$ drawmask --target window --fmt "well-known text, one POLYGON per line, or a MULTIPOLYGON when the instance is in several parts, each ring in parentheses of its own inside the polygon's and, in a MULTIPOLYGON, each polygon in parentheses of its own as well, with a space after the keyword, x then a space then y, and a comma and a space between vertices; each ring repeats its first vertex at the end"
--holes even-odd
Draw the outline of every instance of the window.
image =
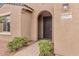
POLYGON ((0 28, 0 32, 10 32, 10 15, 6 15, 8 16, 0 16, 2 17, 0 25, 1 27, 0 28))
POLYGON ((3 23, 3 32, 10 32, 10 23, 9 14, 8 16, 4 16, 3 23))

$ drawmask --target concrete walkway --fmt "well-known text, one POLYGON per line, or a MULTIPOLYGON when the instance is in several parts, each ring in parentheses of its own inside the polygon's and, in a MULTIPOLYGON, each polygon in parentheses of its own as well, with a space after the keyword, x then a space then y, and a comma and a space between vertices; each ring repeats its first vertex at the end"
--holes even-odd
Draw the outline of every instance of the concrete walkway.
POLYGON ((33 44, 27 47, 26 47, 23 49, 14 54, 14 56, 38 56, 39 55, 39 51, 38 42, 37 42, 33 44))

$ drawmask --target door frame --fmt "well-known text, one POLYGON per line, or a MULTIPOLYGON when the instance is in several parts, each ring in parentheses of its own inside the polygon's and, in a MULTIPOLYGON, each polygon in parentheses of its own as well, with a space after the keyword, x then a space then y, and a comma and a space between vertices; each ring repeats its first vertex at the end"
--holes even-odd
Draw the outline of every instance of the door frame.
MULTIPOLYGON (((48 12, 50 15, 52 17, 52 15, 51 12, 47 11, 47 10, 42 11, 38 14, 37 22, 38 22, 37 25, 38 25, 39 22, 38 22, 39 19, 38 19, 39 17, 43 12, 48 12)), ((39 34, 38 31, 39 29, 38 29, 38 26, 37 26, 37 39, 40 39, 38 38, 38 34, 39 34)), ((53 36, 53 30, 52 30, 52 36, 53 36)), ((53 40, 53 37, 50 39, 53 40)), ((53 25, 53 22, 52 22, 52 25, 53 25)), ((52 20, 52 18, 51 19, 52 20)), ((53 27, 53 26, 52 26, 53 27)), ((52 28, 53 29, 53 28, 52 28)))

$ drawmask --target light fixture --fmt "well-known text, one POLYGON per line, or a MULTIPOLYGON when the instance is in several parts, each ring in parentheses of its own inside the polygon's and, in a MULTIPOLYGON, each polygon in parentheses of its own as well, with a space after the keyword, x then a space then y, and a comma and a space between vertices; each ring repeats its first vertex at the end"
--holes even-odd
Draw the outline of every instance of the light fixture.
POLYGON ((68 3, 64 3, 63 6, 64 12, 67 12, 69 9, 69 4, 68 3))

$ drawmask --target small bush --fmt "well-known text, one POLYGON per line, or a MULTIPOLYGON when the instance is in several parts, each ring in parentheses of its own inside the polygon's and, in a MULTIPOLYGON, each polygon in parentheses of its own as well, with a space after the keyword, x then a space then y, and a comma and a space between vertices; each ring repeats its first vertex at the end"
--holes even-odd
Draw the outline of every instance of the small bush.
POLYGON ((25 45, 28 41, 28 40, 22 37, 15 37, 12 41, 8 43, 8 46, 9 50, 13 52, 25 45))
POLYGON ((2 23, 4 19, 4 17, 2 16, 0 16, 0 23, 2 23))
POLYGON ((40 54, 38 55, 43 56, 51 56, 53 54, 52 50, 53 52, 53 47, 51 42, 48 40, 40 40, 39 42, 39 46, 40 54))

